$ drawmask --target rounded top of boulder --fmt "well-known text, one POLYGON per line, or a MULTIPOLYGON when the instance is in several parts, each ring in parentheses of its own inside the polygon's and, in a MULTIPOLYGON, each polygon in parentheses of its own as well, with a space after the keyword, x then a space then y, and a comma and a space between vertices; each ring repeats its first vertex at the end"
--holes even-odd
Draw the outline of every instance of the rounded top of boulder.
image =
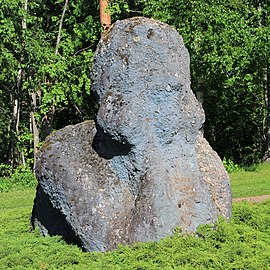
MULTIPOLYGON (((181 79, 189 82, 190 77, 189 68, 189 55, 187 50, 184 46, 183 39, 176 30, 167 24, 152 19, 141 17, 136 17, 129 19, 118 21, 112 25, 100 41, 95 56, 93 67, 93 81, 95 84, 97 78, 105 73, 109 69, 110 73, 108 79, 107 84, 97 86, 93 84, 93 88, 100 97, 115 85, 121 82, 128 84, 131 93, 136 85, 136 91, 145 91, 138 80, 139 78, 154 81, 155 85, 167 83, 175 83, 181 79), (102 64, 101 66, 99 60, 102 57, 102 64), (119 60, 123 64, 119 66, 119 60), (116 80, 118 76, 117 82, 109 79, 116 80), (98 61, 98 65, 94 64, 98 61)), ((125 87, 120 87, 119 91, 123 90, 126 91, 125 87)))
POLYGON ((119 141, 127 141, 134 146, 138 144, 136 133, 141 140, 141 131, 145 130, 157 135, 159 143, 167 143, 175 133, 179 133, 179 127, 191 128, 197 132, 201 127, 204 121, 204 114, 202 108, 192 92, 190 86, 189 55, 182 38, 176 30, 167 24, 152 19, 141 17, 137 17, 116 22, 100 40, 93 62, 92 89, 98 97, 100 106, 97 116, 97 121, 100 126, 115 139, 119 141))

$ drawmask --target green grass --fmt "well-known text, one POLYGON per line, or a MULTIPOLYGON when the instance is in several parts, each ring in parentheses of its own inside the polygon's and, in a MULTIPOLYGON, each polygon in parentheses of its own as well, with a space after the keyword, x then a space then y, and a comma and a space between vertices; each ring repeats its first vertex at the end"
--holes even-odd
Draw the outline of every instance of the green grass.
MULTIPOLYGON (((270 200, 260 204, 252 205, 245 203, 234 204, 232 221, 228 223, 222 220, 213 226, 202 226, 199 230, 199 237, 194 235, 182 235, 178 233, 173 236, 154 243, 140 243, 130 247, 121 246, 116 251, 104 253, 84 253, 77 246, 68 245, 58 237, 41 237, 38 230, 31 231, 29 223, 35 192, 33 188, 24 188, 29 184, 23 177, 23 185, 17 185, 17 180, 12 182, 8 179, 2 179, 0 197, 0 270, 9 269, 112 269, 219 269, 270 269, 270 200)), ((243 197, 270 194, 270 164, 262 164, 252 171, 239 170, 230 174, 234 197, 243 197)))
POLYGON ((258 167, 253 167, 254 171, 247 171, 241 170, 231 173, 230 176, 233 194, 233 197, 236 198, 252 196, 266 195, 270 195, 270 163, 265 163, 257 166, 258 167))
POLYGON ((254 205, 250 205, 246 203, 238 203, 234 205, 232 222, 228 223, 222 220, 214 225, 200 227, 198 236, 176 234, 172 237, 168 237, 158 242, 144 243, 139 243, 130 248, 121 246, 117 251, 102 253, 84 253, 77 246, 68 245, 62 241, 60 237, 41 237, 38 230, 31 231, 29 225, 31 210, 35 193, 34 189, 26 189, 17 191, 0 192, 0 269, 48 269, 52 270, 57 269, 109 269, 137 270, 158 269, 247 269, 270 269, 270 201, 254 205))

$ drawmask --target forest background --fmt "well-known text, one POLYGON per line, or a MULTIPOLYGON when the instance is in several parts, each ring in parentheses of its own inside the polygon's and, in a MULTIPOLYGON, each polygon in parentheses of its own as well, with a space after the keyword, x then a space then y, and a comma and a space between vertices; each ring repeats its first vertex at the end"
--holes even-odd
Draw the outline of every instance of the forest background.
MULTIPOLYGON (((0 0, 0 148, 0 175, 9 174, 11 170, 21 166, 33 168, 35 157, 42 142, 48 134, 67 125, 94 118, 97 107, 97 102, 91 92, 91 65, 94 53, 103 29, 99 21, 99 0, 0 0)), ((204 130, 205 136, 224 161, 242 165, 249 165, 270 159, 270 46, 269 38, 270 34, 269 20, 270 0, 265 0, 161 0, 140 0, 136 1, 113 0, 109 2, 112 21, 137 16, 143 16, 155 18, 174 26, 182 36, 191 56, 191 72, 192 88, 198 99, 202 102, 206 115, 204 130)))

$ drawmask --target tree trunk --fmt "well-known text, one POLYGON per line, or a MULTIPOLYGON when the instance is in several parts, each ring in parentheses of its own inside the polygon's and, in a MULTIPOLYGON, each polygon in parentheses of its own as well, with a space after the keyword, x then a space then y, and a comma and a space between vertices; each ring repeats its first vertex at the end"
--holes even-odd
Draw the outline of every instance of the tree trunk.
POLYGON ((11 119, 10 130, 10 139, 8 155, 8 165, 9 163, 13 169, 19 161, 17 159, 18 155, 16 147, 16 139, 19 134, 20 114, 20 105, 18 97, 18 88, 21 82, 20 73, 20 69, 17 76, 17 88, 14 93, 10 95, 10 99, 12 104, 13 104, 13 111, 11 119))
MULTIPOLYGON (((266 53, 265 58, 266 62, 265 75, 265 102, 267 114, 266 125, 266 139, 265 150, 264 154, 263 161, 268 162, 270 162, 270 60, 270 56, 268 48, 269 46, 266 49, 266 53)), ((265 20, 268 15, 268 13, 266 9, 265 9, 260 21, 260 26, 263 25, 266 27, 265 20)), ((261 13, 261 2, 259 2, 259 10, 261 13)))
MULTIPOLYGON (((41 121, 41 136, 42 140, 46 138, 51 132, 52 131, 52 127, 53 119, 55 111, 54 105, 52 105, 51 112, 50 112, 45 115, 41 121)), ((55 50, 55 55, 58 55, 59 53, 59 48, 61 40, 62 29, 66 11, 67 11, 69 2, 68 0, 65 0, 65 2, 60 20, 58 29, 58 33, 56 41, 55 50)), ((35 129, 33 125, 33 133, 35 129)), ((32 97, 32 101, 34 99, 33 95, 32 97)), ((35 139, 35 134, 34 137, 35 139)))
POLYGON ((35 115, 35 111, 37 106, 37 94, 38 93, 34 92, 31 94, 32 100, 32 110, 30 114, 31 118, 31 125, 33 137, 34 156, 34 165, 35 167, 35 163, 38 150, 39 142, 39 130, 37 126, 35 115))
POLYGON ((108 0, 100 0, 100 22, 102 26, 105 29, 103 30, 107 30, 111 25, 111 18, 110 13, 108 7, 108 0))
POLYGON ((57 39, 56 43, 55 52, 56 56, 58 53, 61 37, 62 28, 65 14, 66 11, 68 6, 68 0, 66 0, 64 6, 60 21, 59 26, 57 39))
MULTIPOLYGON (((29 88, 29 94, 31 97, 31 102, 30 121, 31 124, 30 129, 31 133, 32 131, 33 137, 33 147, 34 161, 34 165, 35 165, 37 150, 38 152, 39 138, 39 130, 37 126, 36 118, 35 117, 35 113, 37 106, 37 97, 36 99, 37 94, 35 91, 31 91, 29 88)), ((22 21, 22 29, 26 31, 27 27, 25 16, 22 21)), ((28 11, 28 0, 25 0, 24 3, 24 9, 26 15, 28 11)), ((25 159, 23 153, 22 154, 22 159, 24 164, 22 165, 26 165, 25 163, 25 159)), ((31 78, 27 78, 30 80, 31 80, 31 78)))
POLYGON ((267 65, 266 72, 266 102, 267 116, 266 133, 266 150, 264 156, 264 161, 266 162, 270 162, 270 80, 270 74, 269 65, 267 65))

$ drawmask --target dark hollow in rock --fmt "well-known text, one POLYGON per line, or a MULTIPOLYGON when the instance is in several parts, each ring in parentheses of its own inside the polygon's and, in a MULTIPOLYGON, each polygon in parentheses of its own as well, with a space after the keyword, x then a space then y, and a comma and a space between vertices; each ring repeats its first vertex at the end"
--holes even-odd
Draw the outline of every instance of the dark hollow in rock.
POLYGON ((168 25, 157 21, 145 18, 134 18, 116 22, 100 41, 93 63, 92 88, 98 98, 99 108, 95 123, 91 121, 67 127, 54 133, 48 137, 40 151, 35 170, 39 183, 32 216, 32 224, 40 227, 44 235, 61 235, 68 241, 80 245, 87 251, 105 251, 114 249, 119 244, 130 244, 141 241, 154 241, 172 234, 176 226, 193 233, 200 224, 215 222, 220 214, 229 220, 231 216, 231 191, 229 178, 218 156, 203 137, 201 132, 205 118, 202 107, 195 97, 190 87, 189 54, 180 35, 168 25))

